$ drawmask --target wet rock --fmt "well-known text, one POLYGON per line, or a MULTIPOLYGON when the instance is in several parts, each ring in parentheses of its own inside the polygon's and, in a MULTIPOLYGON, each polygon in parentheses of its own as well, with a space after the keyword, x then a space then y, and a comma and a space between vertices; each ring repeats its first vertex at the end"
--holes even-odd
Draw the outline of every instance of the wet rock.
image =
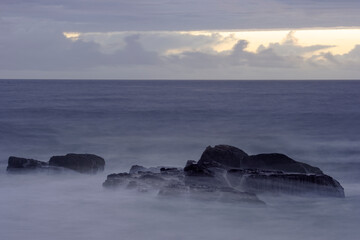
POLYGON ((149 168, 138 165, 134 165, 130 168, 129 173, 131 174, 146 173, 144 172, 155 173, 160 173, 162 168, 166 168, 162 166, 153 167, 149 167, 149 168))
POLYGON ((318 168, 302 162, 298 162, 283 154, 277 153, 264 154, 252 155, 250 156, 246 153, 240 149, 232 146, 226 145, 217 145, 213 147, 210 146, 206 148, 197 164, 206 168, 213 167, 228 169, 234 168, 245 169, 279 170, 280 171, 296 173, 307 173, 322 174, 323 172, 318 168))
POLYGON ((242 167, 243 162, 248 160, 249 156, 243 151, 235 147, 227 145, 217 145, 213 147, 209 146, 208 146, 203 153, 199 161, 198 160, 198 165, 206 167, 213 167, 234 168, 238 168, 242 167))
POLYGON ((128 186, 127 188, 150 191, 151 190, 157 190, 160 196, 185 196, 198 199, 209 200, 224 201, 255 202, 262 202, 254 195, 260 193, 291 194, 300 195, 313 194, 322 196, 339 197, 344 197, 344 190, 340 184, 336 180, 325 174, 318 168, 301 162, 298 162, 283 154, 275 153, 254 155, 250 156, 243 151, 235 147, 227 145, 217 145, 214 147, 207 147, 198 162, 192 160, 188 160, 184 169, 169 167, 164 167, 146 168, 141 166, 135 165, 131 168, 129 173, 117 174, 110 174, 104 184, 105 187, 112 186, 128 186))
POLYGON ((176 175, 182 172, 182 169, 181 168, 169 167, 164 167, 160 168, 160 173, 163 174, 172 175, 176 175))
POLYGON ((128 173, 121 173, 115 174, 116 173, 108 175, 106 180, 103 184, 103 187, 112 188, 118 187, 129 183, 129 178, 130 180, 132 175, 128 173))
POLYGON ((104 170, 105 163, 104 159, 96 155, 92 154, 75 154, 71 153, 64 156, 53 156, 49 161, 49 165, 51 166, 55 166, 67 168, 82 173, 96 173, 104 170))
POLYGON ((37 160, 32 159, 22 158, 11 156, 10 156, 8 160, 8 162, 7 171, 11 172, 12 171, 22 171, 38 169, 44 169, 48 167, 48 163, 37 160))
POLYGON ((188 167, 188 166, 198 163, 194 160, 189 160, 186 162, 186 166, 184 167, 188 167))
POLYGON ((197 176, 212 177, 215 175, 209 170, 205 167, 201 165, 194 163, 196 164, 187 164, 185 168, 184 167, 184 172, 186 176, 197 176))
POLYGON ((243 164, 242 168, 247 168, 269 170, 275 170, 287 172, 298 173, 304 173, 323 174, 323 172, 318 168, 302 162, 298 162, 283 154, 275 153, 269 154, 262 154, 254 155, 250 156, 248 160, 243 164))
POLYGON ((135 174, 141 172, 145 172, 150 171, 149 169, 139 165, 135 165, 131 166, 131 167, 129 171, 130 174, 135 174))
POLYGON ((259 193, 275 193, 299 195, 315 195, 337 197, 345 197, 344 190, 340 183, 328 175, 322 174, 306 174, 286 173, 279 171, 244 169, 246 170, 238 169, 228 170, 228 180, 231 185, 246 192, 259 193))

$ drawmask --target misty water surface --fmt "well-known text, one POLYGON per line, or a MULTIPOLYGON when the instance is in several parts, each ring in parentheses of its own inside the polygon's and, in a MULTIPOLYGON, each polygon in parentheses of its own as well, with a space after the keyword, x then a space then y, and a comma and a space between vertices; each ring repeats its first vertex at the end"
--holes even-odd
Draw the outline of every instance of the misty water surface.
POLYGON ((355 239, 359 236, 360 208, 360 102, 360 81, 268 81, 90 81, 10 81, 2 80, 0 87, 0 239, 235 239, 355 239), (346 199, 306 198, 283 196, 258 196, 267 203, 266 207, 252 207, 231 203, 204 202, 187 199, 161 199, 154 193, 143 194, 124 190, 108 191, 100 186, 109 173, 127 171, 133 163, 148 166, 166 165, 182 167, 188 159, 198 160, 207 145, 228 144, 236 146, 250 154, 276 152, 282 152, 297 160, 318 166, 326 173, 336 178, 345 188, 346 199), (106 159, 105 172, 94 176, 70 174, 53 176, 44 174, 22 175, 7 175, 6 170, 7 158, 11 155, 47 161, 53 155, 65 154, 70 152, 98 154, 106 159))

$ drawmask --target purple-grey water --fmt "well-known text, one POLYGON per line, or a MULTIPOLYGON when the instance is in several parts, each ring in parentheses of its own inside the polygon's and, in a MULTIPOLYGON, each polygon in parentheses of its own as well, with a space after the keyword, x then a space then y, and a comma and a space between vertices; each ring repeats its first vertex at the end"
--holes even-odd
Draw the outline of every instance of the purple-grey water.
POLYGON ((357 239, 360 233, 360 81, 68 81, 0 80, 0 239, 158 239, 357 239), (107 192, 101 185, 109 173, 127 171, 133 163, 148 166, 164 165, 182 167, 188 159, 198 160, 206 145, 227 144, 236 146, 251 154, 277 152, 284 153, 295 159, 320 167, 325 173, 337 179, 345 189, 346 199, 296 197, 292 196, 258 196, 268 204, 266 208, 250 207, 232 203, 202 202, 188 199, 164 200, 152 193, 146 194, 123 190, 107 192), (6 174, 7 158, 11 155, 47 161, 51 156, 69 153, 93 153, 106 158, 105 172, 97 175, 74 175, 70 174, 53 176, 44 174, 16 175, 6 174))

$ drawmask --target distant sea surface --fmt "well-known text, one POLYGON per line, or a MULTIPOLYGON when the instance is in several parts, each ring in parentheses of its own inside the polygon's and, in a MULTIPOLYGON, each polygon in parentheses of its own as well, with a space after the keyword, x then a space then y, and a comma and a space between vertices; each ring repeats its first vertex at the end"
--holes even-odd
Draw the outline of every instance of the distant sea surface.
POLYGON ((360 206, 360 81, 135 81, 41 80, 0 80, 0 239, 97 239, 111 237, 123 239, 246 239, 353 239, 359 236, 360 206), (109 173, 126 171, 134 164, 149 166, 165 165, 182 167, 188 159, 198 160, 206 145, 229 144, 240 148, 249 154, 280 152, 293 158, 319 167, 326 173, 337 179, 344 187, 347 198, 343 200, 321 200, 313 201, 292 199, 281 202, 272 199, 267 210, 238 209, 237 206, 207 205, 196 203, 176 204, 160 202, 154 198, 134 196, 129 193, 115 196, 104 192, 100 185, 109 173), (7 176, 5 169, 10 155, 47 161, 51 156, 71 153, 93 153, 105 158, 107 164, 104 174, 92 177, 75 178, 73 182, 27 176, 7 176), (49 237, 58 230, 61 234, 49 237))

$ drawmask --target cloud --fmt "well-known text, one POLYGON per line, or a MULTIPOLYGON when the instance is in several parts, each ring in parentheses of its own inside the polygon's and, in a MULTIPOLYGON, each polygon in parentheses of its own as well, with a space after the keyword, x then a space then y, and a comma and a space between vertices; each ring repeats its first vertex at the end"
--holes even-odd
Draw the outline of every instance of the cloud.
POLYGON ((334 46, 322 45, 302 46, 298 44, 298 42, 294 35, 294 32, 290 32, 282 42, 283 43, 272 43, 266 47, 262 45, 258 48, 256 52, 251 52, 247 50, 249 42, 245 40, 238 40, 237 42, 230 51, 225 51, 221 53, 206 53, 195 51, 187 51, 180 54, 175 54, 168 58, 170 62, 187 66, 195 66, 203 68, 207 66, 213 68, 222 68, 229 65, 236 66, 261 67, 262 68, 298 68, 305 65, 309 65, 308 61, 303 55, 307 53, 312 53, 321 50, 325 50, 334 46))
POLYGON ((7 70, 42 70, 46 71, 87 69, 101 66, 132 65, 140 65, 155 64, 160 61, 156 52, 146 51, 138 42, 140 35, 126 36, 124 48, 116 51, 110 54, 103 53, 99 44, 94 42, 69 39, 62 34, 56 33, 49 30, 44 31, 40 29, 35 29, 30 32, 24 30, 16 31, 8 31, 5 38, 0 38, 0 51, 3 55, 0 59, 0 69, 7 70))
POLYGON ((61 32, 45 23, 31 26, 27 23, 17 23, 4 20, 6 24, 0 25, 2 32, 0 39, 0 78, 14 77, 69 78, 202 78, 302 78, 344 76, 359 77, 359 73, 355 70, 360 61, 360 51, 358 46, 348 53, 341 55, 334 55, 328 52, 332 45, 316 45, 304 46, 295 38, 296 32, 290 32, 281 42, 271 43, 265 46, 261 46, 255 51, 249 51, 249 41, 231 35, 227 36, 214 32, 170 32, 142 31, 121 32, 112 34, 106 33, 81 33, 75 38, 68 38, 61 32), (215 46, 226 43, 234 45, 221 51, 215 51, 215 46), (353 69, 350 74, 349 68, 353 69))

